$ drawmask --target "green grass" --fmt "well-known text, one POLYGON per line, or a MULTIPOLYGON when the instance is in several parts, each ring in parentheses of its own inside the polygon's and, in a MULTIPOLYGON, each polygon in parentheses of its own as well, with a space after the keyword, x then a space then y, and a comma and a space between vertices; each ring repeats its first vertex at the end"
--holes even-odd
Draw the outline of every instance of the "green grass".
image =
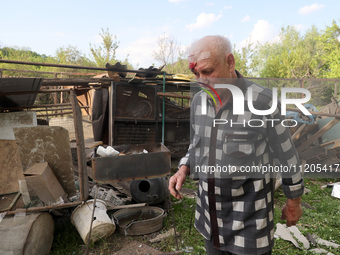
MULTIPOLYGON (((335 180, 327 179, 305 179, 305 186, 312 191, 307 194, 303 195, 302 200, 303 203, 307 203, 311 208, 307 208, 303 206, 303 215, 297 224, 302 234, 307 235, 307 233, 316 234, 321 238, 329 241, 333 241, 340 244, 340 227, 339 223, 340 215, 340 200, 331 196, 331 188, 320 189, 321 186, 335 180)), ((276 239, 273 251, 273 254, 313 254, 312 252, 300 250, 296 248, 290 243, 281 239, 276 239)), ((279 191, 275 193, 275 217, 274 215, 275 224, 279 222, 284 223, 280 218, 281 214, 281 211, 286 199, 280 189, 279 191)), ((329 248, 321 245, 316 246, 322 248, 323 248, 334 254, 340 254, 340 248, 336 249, 329 248)))
POLYGON ((68 213, 65 217, 55 217, 55 233, 51 251, 50 254, 56 255, 77 254, 81 254, 81 251, 84 244, 81 238, 76 229, 72 224, 69 217, 68 213))
MULTIPOLYGON (((302 197, 303 202, 308 204, 312 209, 303 207, 303 215, 298 223, 298 227, 305 236, 308 233, 314 233, 323 239, 340 243, 340 228, 339 224, 340 214, 340 200, 331 196, 331 188, 322 189, 319 187, 332 181, 334 182, 338 180, 324 179, 305 179, 306 188, 312 191, 302 197)), ((180 250, 191 250, 193 255, 205 254, 204 241, 202 237, 196 230, 193 225, 194 216, 193 211, 195 204, 195 200, 190 198, 185 198, 179 201, 173 198, 172 199, 177 233, 179 234, 178 241, 180 250)), ((148 240, 158 234, 166 232, 173 224, 171 211, 167 217, 164 222, 164 227, 157 233, 141 236, 133 236, 124 237, 116 232, 112 236, 93 245, 91 245, 89 250, 90 254, 110 254, 122 248, 134 239, 154 247, 163 252, 169 252, 178 250, 174 236, 165 239, 161 243, 149 244, 148 240)), ((66 221, 61 225, 56 224, 56 232, 51 254, 84 254, 85 247, 78 233, 71 223, 66 221)), ((277 255, 313 254, 312 252, 300 250, 296 248, 289 242, 280 239, 276 239, 272 254, 277 255)), ((274 216, 275 224, 279 222, 284 223, 281 219, 281 210, 286 200, 281 189, 275 192, 275 212, 274 216)), ((319 245, 318 247, 323 248, 334 254, 340 254, 340 248, 334 249, 319 245)), ((183 186, 186 188, 196 189, 196 183, 190 180, 183 186)))

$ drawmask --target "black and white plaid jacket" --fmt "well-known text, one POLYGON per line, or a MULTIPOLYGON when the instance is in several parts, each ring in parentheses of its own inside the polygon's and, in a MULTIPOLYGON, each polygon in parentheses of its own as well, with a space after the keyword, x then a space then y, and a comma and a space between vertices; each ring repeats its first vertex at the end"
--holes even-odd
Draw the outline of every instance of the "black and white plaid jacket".
POLYGON ((199 178, 198 194, 195 218, 195 227, 208 240, 213 239, 215 248, 237 254, 261 254, 269 251, 273 245, 274 239, 273 204, 274 182, 273 176, 268 173, 234 173, 219 171, 217 167, 232 166, 234 170, 247 166, 259 166, 274 166, 275 162, 287 167, 290 171, 282 174, 282 187, 287 198, 297 198, 303 194, 303 182, 298 166, 299 161, 298 156, 290 136, 289 129, 283 126, 280 121, 267 121, 271 119, 283 119, 278 110, 268 116, 253 115, 248 108, 247 99, 248 88, 252 87, 254 109, 268 109, 271 105, 272 91, 246 80, 237 72, 239 77, 237 84, 245 93, 245 100, 244 104, 245 114, 241 116, 233 115, 231 101, 222 107, 216 115, 212 99, 207 98, 207 114, 202 115, 202 99, 203 91, 197 93, 193 99, 191 107, 191 143, 187 155, 181 159, 179 165, 186 165, 190 167, 192 176, 199 178), (219 119, 228 120, 228 124, 221 124, 213 127, 213 119, 219 119), (216 166, 215 171, 206 172, 208 166, 216 166), (262 120, 256 124, 251 121, 251 126, 247 125, 249 120, 262 120), (231 125, 232 121, 239 124, 231 125))

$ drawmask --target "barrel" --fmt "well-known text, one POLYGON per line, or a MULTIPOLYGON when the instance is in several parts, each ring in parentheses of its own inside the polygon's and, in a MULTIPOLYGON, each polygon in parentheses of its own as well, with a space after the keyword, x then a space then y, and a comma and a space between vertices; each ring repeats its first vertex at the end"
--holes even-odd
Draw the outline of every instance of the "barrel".
POLYGON ((158 204, 165 201, 165 200, 169 195, 169 193, 166 180, 165 178, 155 178, 153 179, 147 179, 137 180, 131 181, 130 186, 130 192, 132 197, 136 202, 141 203, 148 203, 149 205, 153 205, 158 204))
POLYGON ((25 215, 7 216, 3 218, 0 224, 0 255, 30 255, 34 254, 45 255, 49 254, 53 242, 54 228, 54 221, 52 216, 48 213, 37 213, 25 215))

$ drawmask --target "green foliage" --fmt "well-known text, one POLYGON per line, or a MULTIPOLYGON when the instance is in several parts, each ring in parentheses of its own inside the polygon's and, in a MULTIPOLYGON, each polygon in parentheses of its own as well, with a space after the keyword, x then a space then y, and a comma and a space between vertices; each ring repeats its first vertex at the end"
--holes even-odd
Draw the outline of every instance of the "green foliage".
POLYGON ((322 61, 323 61, 324 65, 322 66, 321 77, 326 78, 340 78, 340 27, 334 20, 332 25, 326 27, 326 29, 319 39, 323 47, 324 54, 320 56, 322 61))
POLYGON ((272 78, 340 78, 340 27, 334 20, 331 26, 326 26, 325 30, 319 30, 314 26, 302 34, 294 27, 291 26, 283 27, 280 34, 276 40, 262 44, 253 45, 249 45, 234 53, 236 61, 236 68, 247 76, 256 76, 272 78))
POLYGON ((162 69, 165 71, 170 74, 192 74, 189 68, 188 69, 189 64, 187 59, 179 57, 176 62, 175 62, 172 64, 168 64, 162 69))
MULTIPOLYGON (((340 214, 340 206, 339 199, 332 197, 331 194, 332 189, 330 188, 321 189, 320 187, 328 182, 335 182, 340 180, 328 179, 305 179, 306 188, 310 189, 311 192, 302 196, 302 202, 304 203, 303 210, 303 214, 297 225, 298 225, 301 232, 305 236, 309 233, 313 234, 313 233, 317 234, 320 238, 338 243, 340 239, 340 234, 338 221, 340 214)), ((280 239, 276 239, 273 251, 273 254, 283 255, 307 254, 311 254, 311 252, 300 250, 287 241, 280 239)), ((281 214, 281 210, 286 200, 281 189, 275 193, 275 208, 274 219, 275 223, 285 223, 280 218, 281 214)), ((340 248, 336 249, 327 247, 322 245, 316 245, 319 247, 325 249, 334 254, 340 254, 340 248)))
POLYGON ((112 65, 116 63, 117 62, 116 57, 116 51, 119 46, 119 41, 117 41, 117 39, 116 35, 113 36, 109 31, 108 27, 105 31, 102 27, 102 31, 100 34, 102 41, 101 45, 97 46, 91 45, 90 43, 90 50, 92 54, 92 56, 98 67, 105 67, 106 63, 110 63, 112 65))
MULTIPOLYGON (((79 50, 78 50, 76 46, 72 46, 70 45, 66 47, 65 46, 58 48, 56 52, 56 56, 55 58, 58 63, 62 64, 79 65, 83 65, 83 66, 87 65, 91 65, 90 60, 86 58, 85 54, 84 54, 79 50)), ((92 65, 94 64, 93 62, 92 65)))
POLYGON ((261 77, 282 78, 305 78, 318 77, 319 75, 320 62, 318 57, 322 49, 318 39, 320 34, 316 28, 314 27, 307 31, 305 35, 301 35, 294 27, 289 26, 282 29, 279 38, 276 42, 268 42, 258 46, 254 55, 255 61, 258 63, 263 63, 258 69, 259 73, 261 77))
POLYGON ((240 50, 236 50, 234 46, 234 50, 235 49, 233 53, 235 60, 235 69, 239 71, 243 76, 248 77, 249 77, 251 72, 253 63, 250 62, 252 61, 253 49, 254 47, 252 43, 248 43, 246 46, 241 48, 240 50))
MULTIPOLYGON (((44 54, 39 54, 27 48, 22 48, 14 47, 12 48, 8 47, 0 48, 0 55, 2 59, 14 60, 21 61, 31 62, 46 63, 50 63, 54 61, 53 57, 47 56, 44 54)), ((23 70, 30 71, 28 70, 35 71, 45 71, 46 68, 39 66, 24 65, 16 64, 10 64, 0 63, 0 69, 14 69, 23 70)), ((3 75, 11 77, 11 76, 18 77, 37 77, 37 74, 27 72, 25 73, 20 72, 4 71, 3 75)), ((46 77, 46 75, 42 75, 39 77, 46 77)))

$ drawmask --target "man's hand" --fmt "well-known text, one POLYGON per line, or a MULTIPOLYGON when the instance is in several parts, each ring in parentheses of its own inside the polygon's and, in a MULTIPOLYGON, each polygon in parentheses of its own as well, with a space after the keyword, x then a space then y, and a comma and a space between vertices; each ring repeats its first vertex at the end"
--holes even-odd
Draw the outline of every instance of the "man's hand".
POLYGON ((169 183, 169 190, 170 192, 174 197, 178 199, 182 199, 183 197, 179 192, 181 189, 183 184, 186 179, 186 176, 190 173, 190 169, 187 166, 183 165, 182 165, 176 173, 170 178, 169 183))
POLYGON ((301 200, 301 198, 297 198, 295 199, 287 199, 287 201, 285 205, 282 210, 282 214, 281 218, 282 220, 286 220, 286 224, 288 227, 294 225, 296 225, 297 222, 302 215, 301 200))

